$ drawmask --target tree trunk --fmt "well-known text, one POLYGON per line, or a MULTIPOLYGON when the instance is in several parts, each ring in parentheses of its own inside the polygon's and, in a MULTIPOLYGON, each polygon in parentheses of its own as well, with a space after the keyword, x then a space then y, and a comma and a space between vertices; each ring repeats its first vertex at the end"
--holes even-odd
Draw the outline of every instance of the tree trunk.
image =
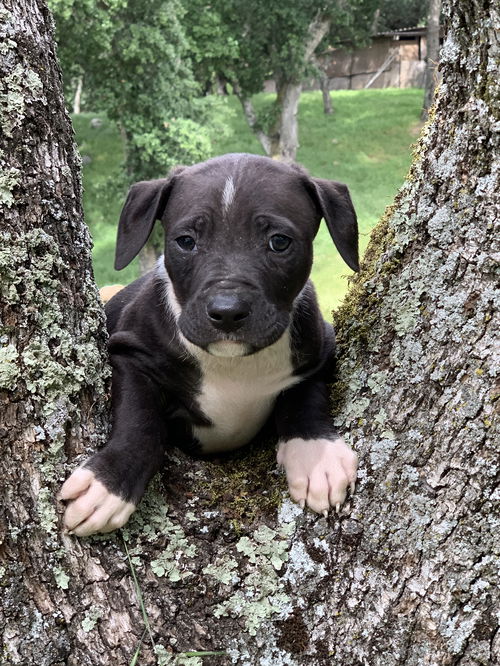
MULTIPOLYGON (((260 124, 250 99, 243 94, 238 84, 233 82, 233 88, 240 101, 247 123, 258 139, 268 156, 288 162, 293 162, 296 158, 296 153, 299 146, 297 114, 303 82, 275 74, 277 93, 276 102, 276 121, 266 133, 260 124)), ((314 58, 314 52, 330 29, 331 21, 319 12, 308 28, 308 37, 304 47, 303 63, 304 71, 306 67, 314 58)))
POLYGON ((333 108, 330 94, 329 83, 329 79, 326 71, 323 66, 323 62, 314 56, 311 59, 311 61, 314 65, 317 71, 318 79, 320 87, 322 94, 324 114, 327 115, 331 115, 333 112, 333 108))
POLYGON ((257 115, 253 106, 251 99, 243 93, 237 83, 233 82, 233 89, 239 100, 246 120, 248 125, 261 144, 267 156, 271 156, 271 139, 262 128, 258 120, 257 115))
POLYGON ((83 75, 78 77, 75 92, 73 103, 73 113, 78 115, 81 111, 81 99, 83 87, 83 75))
MULTIPOLYGON (((73 608, 66 581, 71 572, 91 572, 94 560, 87 548, 60 535, 54 495, 65 473, 65 462, 103 442, 107 428, 107 370, 105 366, 104 317, 92 275, 89 233, 82 222, 80 162, 64 105, 60 72, 55 60, 51 18, 43 1, 27 0, 1 0, 0 88, 1 120, 0 147, 0 288, 0 563, 2 664, 63 664, 73 649, 67 628, 79 605, 73 608)), ((91 593, 91 578, 99 574, 82 577, 79 592, 91 593)))
POLYGON ((322 94, 324 114, 329 115, 333 114, 333 107, 330 94, 329 83, 328 77, 324 74, 320 74, 319 81, 322 94))
POLYGON ((434 100, 434 94, 437 84, 436 76, 439 56, 440 40, 440 26, 441 0, 429 0, 426 37, 427 37, 427 45, 426 66, 424 80, 424 99, 422 113, 422 120, 427 120, 429 110, 434 100))
POLYGON ((287 162, 293 162, 296 158, 296 153, 299 146, 298 137, 298 124, 297 120, 298 108, 302 88, 302 84, 299 82, 286 81, 278 86, 276 103, 277 118, 276 122, 270 133, 271 146, 270 149, 270 156, 274 158, 287 162))
POLYGON ((154 268, 158 259, 159 255, 156 250, 156 249, 151 243, 147 243, 144 247, 140 252, 138 256, 139 264, 139 269, 140 275, 144 275, 150 271, 154 268))
POLYGON ((362 458, 357 492, 339 514, 323 518, 303 512, 285 497, 282 476, 275 475, 273 447, 263 445, 216 461, 198 461, 175 451, 128 526, 117 534, 80 540, 61 535, 57 525, 55 494, 65 462, 104 434, 103 412, 106 392, 102 379, 102 321, 90 275, 87 237, 80 224, 79 186, 45 9, 38 0, 3 2, 12 13, 7 45, 1 52, 3 80, 15 94, 4 122, 2 200, 7 222, 0 252, 2 276, 2 440, 2 528, 1 565, 3 657, 7 664, 126 666, 139 651, 138 664, 331 666, 430 666, 494 664, 500 659, 498 621, 497 519, 492 510, 499 464, 495 452, 494 327, 498 325, 494 302, 494 200, 498 174, 497 154, 498 81, 496 76, 498 8, 486 0, 451 0, 444 6, 449 32, 441 57, 445 84, 405 186, 375 232, 360 276, 354 281, 345 305, 335 316, 341 358, 333 393, 338 425, 350 438, 362 458), (226 655, 204 656, 185 653, 196 650, 223 650, 226 655))

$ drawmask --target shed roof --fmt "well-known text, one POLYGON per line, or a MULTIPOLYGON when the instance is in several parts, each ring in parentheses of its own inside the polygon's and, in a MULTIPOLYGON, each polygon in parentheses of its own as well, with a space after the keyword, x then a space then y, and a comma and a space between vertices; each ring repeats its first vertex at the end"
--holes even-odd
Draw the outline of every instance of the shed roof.
POLYGON ((385 37, 414 36, 425 36, 427 28, 424 26, 422 27, 416 26, 412 27, 406 28, 390 31, 379 32, 372 35, 372 37, 385 37))

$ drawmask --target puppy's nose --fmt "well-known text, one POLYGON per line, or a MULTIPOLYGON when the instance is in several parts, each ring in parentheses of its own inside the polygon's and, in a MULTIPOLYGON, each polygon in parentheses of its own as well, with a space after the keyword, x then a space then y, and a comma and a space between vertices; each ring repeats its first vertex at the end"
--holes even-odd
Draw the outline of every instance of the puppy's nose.
POLYGON ((220 293, 215 295, 207 305, 207 314, 213 326, 225 332, 230 332, 236 330, 242 326, 244 321, 250 314, 250 304, 234 293, 220 293))

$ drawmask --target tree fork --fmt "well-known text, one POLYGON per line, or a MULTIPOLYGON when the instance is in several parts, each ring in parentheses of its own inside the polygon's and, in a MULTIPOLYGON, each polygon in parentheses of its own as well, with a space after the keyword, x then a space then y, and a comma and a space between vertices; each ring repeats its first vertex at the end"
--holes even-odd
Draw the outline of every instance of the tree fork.
POLYGON ((139 649, 138 664, 254 665, 261 663, 321 666, 336 662, 356 666, 489 665, 499 661, 497 519, 493 509, 499 469, 494 444, 499 428, 495 420, 494 349, 497 315, 494 279, 498 139, 494 132, 498 116, 498 7, 484 0, 449 0, 444 8, 448 32, 441 58, 444 84, 404 188, 373 236, 361 275, 354 281, 344 306, 335 316, 340 349, 338 382, 333 386, 338 427, 348 433, 362 459, 357 492, 340 514, 323 519, 302 511, 283 496, 281 479, 274 474, 274 450, 263 445, 220 462, 196 461, 173 451, 162 479, 157 480, 130 524, 117 535, 77 540, 60 534, 55 496, 64 471, 78 463, 75 455, 103 440, 106 432, 106 384, 103 363, 103 320, 90 272, 89 238, 81 224, 80 188, 71 132, 64 110, 48 15, 40 0, 2 1, 3 48, 0 53, 3 93, 0 196, 5 222, 0 253, 2 288, 1 374, 1 538, 0 559, 2 658, 7 664, 126 666, 139 649), (223 650, 224 656, 188 656, 186 651, 223 650), (140 590, 134 584, 122 539, 126 541, 140 590), (152 637, 143 633, 146 614, 152 637))

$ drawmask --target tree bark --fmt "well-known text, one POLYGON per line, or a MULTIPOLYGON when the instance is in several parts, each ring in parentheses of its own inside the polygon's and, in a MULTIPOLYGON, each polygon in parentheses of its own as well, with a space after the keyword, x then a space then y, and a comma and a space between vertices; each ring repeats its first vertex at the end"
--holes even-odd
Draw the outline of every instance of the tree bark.
POLYGON ((10 13, 8 50, 1 51, 3 80, 20 71, 2 139, 2 201, 8 221, 0 252, 2 276, 2 472, 3 540, 0 552, 2 655, 7 664, 123 666, 130 664, 139 650, 138 664, 325 666, 338 663, 353 666, 431 666, 493 664, 500 660, 498 621, 498 520, 493 510, 499 470, 494 444, 497 436, 494 348, 498 328, 495 283, 498 165, 498 80, 494 64, 499 55, 498 8, 487 0, 449 0, 444 7, 448 33, 441 57, 444 81, 433 118, 420 143, 407 181, 374 234, 362 268, 335 320, 339 345, 339 374, 333 388, 336 421, 361 455, 358 489, 340 514, 322 518, 302 512, 285 497, 282 476, 275 475, 273 447, 263 445, 216 461, 199 461, 173 451, 163 475, 156 480, 129 525, 116 535, 76 540, 58 531, 55 495, 64 463, 105 434, 101 317, 89 269, 88 239, 80 223, 79 184, 45 7, 35 0, 4 2, 10 13), (223 650, 222 657, 185 654, 192 650, 223 650))
POLYGON ((324 69, 322 61, 321 61, 313 55, 311 61, 316 68, 320 87, 322 94, 324 115, 331 115, 333 112, 333 108, 330 94, 329 83, 329 79, 326 70, 324 69))
POLYGON ((424 97, 422 113, 422 120, 427 120, 429 111, 434 100, 434 94, 437 84, 436 76, 439 56, 440 40, 440 26, 441 0, 429 0, 429 4, 427 20, 427 28, 426 35, 427 43, 426 66, 424 80, 424 97))
POLYGON ((330 93, 328 76, 326 74, 323 70, 319 70, 319 81, 320 87, 322 94, 324 115, 329 115, 333 114, 333 107, 330 93))
POLYGON ((0 451, 0 565, 2 664, 63 664, 72 649, 66 626, 74 615, 65 580, 73 568, 92 567, 92 557, 60 534, 54 494, 65 473, 65 462, 103 442, 107 428, 108 371, 105 364, 104 317, 92 275, 89 233, 82 222, 80 163, 63 100, 61 77, 55 58, 51 18, 44 2, 29 0, 2 0, 0 7, 0 93, 1 115, 0 152, 0 451))

